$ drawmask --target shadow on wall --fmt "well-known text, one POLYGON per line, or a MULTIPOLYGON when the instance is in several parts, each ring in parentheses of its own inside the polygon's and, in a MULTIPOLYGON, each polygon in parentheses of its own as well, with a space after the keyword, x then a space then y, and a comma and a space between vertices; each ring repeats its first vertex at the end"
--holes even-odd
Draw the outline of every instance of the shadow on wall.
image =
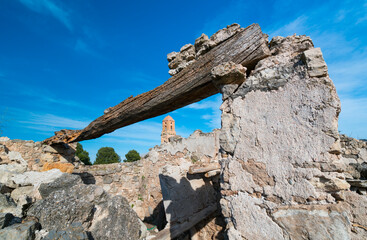
POLYGON ((96 182, 95 177, 91 174, 87 172, 84 172, 80 173, 74 173, 72 174, 78 175, 80 176, 83 183, 86 184, 95 184, 96 182))
POLYGON ((163 200, 159 202, 159 203, 155 208, 153 211, 153 212, 149 217, 145 217, 143 221, 145 223, 146 223, 153 225, 158 227, 156 228, 160 231, 165 228, 165 227, 167 223, 166 217, 164 209, 163 200))
POLYGON ((220 207, 219 176, 217 176, 213 179, 205 178, 203 174, 196 174, 192 175, 188 174, 179 179, 162 174, 159 175, 161 185, 165 211, 167 220, 170 224, 169 229, 165 229, 158 233, 157 237, 154 239, 162 239, 168 236, 172 239, 189 234, 192 236, 209 224, 211 225, 206 232, 205 239, 224 239, 224 232, 225 225, 223 216, 222 216, 220 207))
POLYGON ((56 144, 49 147, 51 148, 58 154, 69 162, 71 163, 75 162, 75 156, 76 150, 75 148, 77 147, 73 147, 68 144, 63 143, 57 144, 56 144))

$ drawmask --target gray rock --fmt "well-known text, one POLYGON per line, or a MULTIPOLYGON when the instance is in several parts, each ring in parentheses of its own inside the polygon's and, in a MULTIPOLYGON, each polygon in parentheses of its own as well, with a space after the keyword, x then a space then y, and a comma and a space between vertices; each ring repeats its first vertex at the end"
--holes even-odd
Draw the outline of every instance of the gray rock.
POLYGON ((217 45, 226 40, 232 36, 236 33, 241 30, 240 25, 236 23, 234 23, 232 24, 227 26, 227 28, 222 29, 213 34, 210 38, 215 44, 216 45, 217 45))
POLYGON ((17 186, 12 179, 13 176, 23 173, 26 171, 27 167, 23 165, 19 164, 2 164, 4 165, 0 165, 0 183, 10 188, 16 188, 17 186))
POLYGON ((72 223, 66 230, 53 230, 49 231, 47 235, 42 238, 42 240, 62 240, 66 239, 79 240, 87 240, 89 239, 87 234, 83 229, 82 224, 78 222, 74 222, 76 223, 72 223))
POLYGON ((28 196, 30 198, 34 198, 36 193, 36 191, 33 186, 27 186, 25 187, 21 187, 14 189, 11 193, 11 198, 16 202, 18 202, 21 198, 23 196, 28 196))
POLYGON ((319 77, 326 76, 327 74, 327 67, 322 55, 320 48, 316 48, 305 51, 302 56, 308 68, 308 72, 310 77, 319 77))
POLYGON ((38 186, 42 183, 48 183, 52 182, 66 173, 62 173, 59 169, 51 169, 51 170, 43 172, 39 172, 31 171, 20 174, 13 175, 11 178, 12 181, 19 186, 38 186))
POLYGON ((345 191, 344 194, 345 200, 344 200, 348 207, 348 211, 347 212, 349 216, 350 221, 352 224, 352 238, 358 240, 367 239, 367 232, 365 228, 366 225, 367 227, 367 198, 365 195, 361 195, 355 192, 351 191, 345 191))
POLYGON ((199 56, 204 54, 214 47, 216 45, 214 41, 210 40, 207 35, 203 34, 200 37, 195 40, 195 47, 196 55, 199 56))
POLYGON ((9 197, 3 194, 0 194, 0 213, 11 213, 16 216, 21 217, 22 217, 22 210, 18 208, 15 202, 9 197))
POLYGON ((119 196, 112 197, 102 190, 102 188, 91 185, 78 184, 73 186, 67 186, 51 193, 47 192, 48 196, 32 205, 28 212, 28 216, 33 216, 37 217, 45 230, 49 231, 53 230, 58 231, 68 231, 74 222, 82 223, 83 230, 90 232, 94 239, 138 239, 142 234, 137 216, 128 203, 123 197, 119 196))
POLYGON ((82 185, 78 185, 70 188, 65 188, 58 191, 52 192, 49 196, 42 200, 38 201, 34 204, 31 207, 28 211, 28 216, 34 216, 38 218, 43 228, 47 230, 65 230, 74 222, 79 222, 84 223, 84 227, 88 228, 90 224, 90 220, 93 219, 95 194, 95 187, 90 185, 86 186, 82 185))
POLYGON ((10 213, 0 213, 0 229, 2 229, 10 225, 11 225, 11 223, 14 218, 14 216, 10 213))
POLYGON ((333 178, 331 179, 325 183, 325 187, 324 187, 326 191, 335 192, 342 190, 346 190, 350 188, 350 184, 344 180, 342 180, 337 178, 333 178))
POLYGON ((222 94, 223 98, 224 99, 228 98, 229 95, 233 94, 235 90, 237 90, 238 86, 244 82, 246 78, 246 68, 239 64, 236 64, 232 62, 226 62, 215 67, 211 70, 211 74, 213 78, 213 82, 214 84, 222 94))
MULTIPOLYGON (((269 235, 273 239, 283 239, 283 233, 282 229, 277 225, 267 213, 265 209, 264 209, 259 206, 263 202, 259 199, 253 199, 245 193, 241 192, 237 195, 230 196, 225 198, 230 204, 222 206, 222 209, 226 208, 230 209, 227 216, 225 212, 225 217, 231 217, 236 220, 233 222, 236 232, 232 228, 231 232, 234 232, 233 237, 240 234, 248 239, 269 239, 269 235)), ((227 202, 221 200, 221 204, 227 202)), ((231 239, 241 239, 236 237, 231 239)))
POLYGON ((27 163, 23 158, 20 152, 12 151, 11 150, 8 154, 9 160, 12 161, 17 162, 15 163, 21 164, 27 166, 27 163))
POLYGON ((4 229, 0 230, 0 239, 13 240, 33 240, 35 237, 35 231, 39 229, 40 228, 40 224, 38 222, 34 221, 30 221, 20 224, 15 224, 4 229))
POLYGON ((354 179, 352 180, 347 180, 347 181, 351 186, 363 188, 367 188, 367 180, 354 179))
POLYGON ((178 54, 177 52, 172 52, 168 54, 167 53, 167 58, 168 62, 170 62, 176 58, 178 54))
POLYGON ((39 186, 38 190, 40 194, 43 199, 48 197, 52 192, 59 190, 70 188, 75 185, 83 183, 80 177, 81 176, 70 174, 62 174, 61 176, 57 178, 53 181, 48 183, 43 183, 39 186))
POLYGON ((317 209, 314 205, 313 208, 307 209, 292 209, 280 210, 274 213, 273 215, 277 223, 286 231, 286 235, 291 239, 304 239, 307 235, 306 239, 321 239, 346 240, 351 239, 350 234, 350 228, 349 230, 350 223, 346 214, 346 213, 325 209, 317 209))
POLYGON ((111 184, 113 181, 113 177, 111 176, 107 176, 109 175, 103 177, 103 183, 106 184, 111 184))
POLYGON ((125 239, 132 240, 139 239, 146 235, 146 226, 144 230, 141 227, 140 221, 137 216, 135 212, 134 212, 125 198, 121 196, 115 196, 113 197, 107 197, 95 205, 96 211, 93 219, 92 224, 89 230, 94 239, 125 239))
POLYGON ((181 49, 179 53, 177 53, 173 52, 167 55, 167 60, 168 58, 169 63, 168 65, 170 69, 169 74, 173 76, 195 61, 196 55, 195 51, 195 47, 191 44, 185 44, 181 49))
POLYGON ((272 55, 274 55, 284 53, 298 53, 310 49, 314 47, 313 43, 310 37, 303 35, 299 35, 298 37, 295 33, 294 35, 286 37, 277 36, 273 38, 269 44, 271 49, 272 55))
POLYGON ((5 185, 6 184, 0 183, 0 193, 4 194, 7 193, 11 193, 13 190, 13 188, 10 188, 5 185))

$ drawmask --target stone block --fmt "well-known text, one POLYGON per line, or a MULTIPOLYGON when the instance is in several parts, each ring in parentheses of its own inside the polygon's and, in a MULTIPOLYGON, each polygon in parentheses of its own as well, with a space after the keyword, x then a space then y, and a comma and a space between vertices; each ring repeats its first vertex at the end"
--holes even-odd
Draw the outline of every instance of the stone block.
POLYGON ((42 171, 48 171, 52 169, 58 169, 62 172, 67 173, 72 173, 74 169, 74 165, 70 163, 64 163, 60 162, 50 163, 46 162, 43 166, 42 171))

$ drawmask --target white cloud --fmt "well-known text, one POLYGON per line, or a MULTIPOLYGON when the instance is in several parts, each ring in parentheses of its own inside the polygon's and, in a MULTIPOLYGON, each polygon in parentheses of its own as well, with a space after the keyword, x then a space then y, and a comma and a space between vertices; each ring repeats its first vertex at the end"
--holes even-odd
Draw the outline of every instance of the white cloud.
POLYGON ((199 102, 195 103, 192 104, 185 107, 187 109, 194 109, 198 110, 205 109, 219 109, 219 107, 222 101, 221 100, 221 95, 218 95, 213 102, 213 100, 203 100, 199 102))
POLYGON ((306 24, 308 17, 306 16, 299 16, 299 17, 295 19, 287 24, 281 27, 274 30, 274 29, 269 31, 269 35, 270 39, 275 36, 287 36, 295 34, 295 33, 299 35, 305 33, 307 29, 306 24))
POLYGON ((75 51, 88 54, 95 57, 102 57, 94 51, 85 41, 80 38, 78 38, 75 43, 74 48, 75 51))
POLYGON ((69 13, 53 2, 54 1, 48 0, 19 0, 19 1, 33 11, 39 13, 44 14, 48 14, 54 17, 70 30, 72 30, 72 26, 69 13))
POLYGON ((51 104, 57 104, 65 106, 78 108, 81 109, 96 110, 93 106, 86 105, 76 101, 65 99, 55 97, 53 93, 48 90, 41 87, 34 89, 33 85, 26 84, 18 82, 13 79, 7 79, 6 77, 2 78, 0 74, 0 84, 3 82, 7 87, 11 91, 2 92, 3 96, 10 98, 16 97, 17 99, 21 96, 24 100, 24 97, 28 97, 27 100, 28 102, 30 100, 35 107, 36 102, 41 103, 43 106, 51 104))
POLYGON ((186 109, 201 110, 209 110, 209 112, 206 112, 200 116, 201 119, 206 120, 205 124, 210 127, 214 129, 215 128, 220 128, 221 126, 221 113, 220 109, 219 109, 222 103, 222 95, 218 94, 215 98, 214 100, 202 100, 201 102, 195 103, 192 104, 185 107, 186 109))
POLYGON ((42 129, 42 131, 47 131, 47 129, 51 129, 48 131, 53 131, 56 129, 54 128, 61 129, 67 128, 76 129, 81 129, 87 126, 90 122, 91 121, 81 121, 63 117, 61 117, 51 114, 37 114, 31 113, 27 116, 24 116, 28 119, 19 121, 20 123, 25 124, 27 128, 31 128, 40 130, 42 129), (37 128, 37 126, 40 125, 47 128, 37 128))
POLYGON ((130 140, 134 139, 152 141, 160 141, 160 136, 162 128, 161 124, 156 122, 150 121, 144 121, 142 122, 136 123, 132 125, 127 126, 117 130, 107 135, 107 136, 112 137, 115 139, 119 138, 120 139, 130 139, 130 140))

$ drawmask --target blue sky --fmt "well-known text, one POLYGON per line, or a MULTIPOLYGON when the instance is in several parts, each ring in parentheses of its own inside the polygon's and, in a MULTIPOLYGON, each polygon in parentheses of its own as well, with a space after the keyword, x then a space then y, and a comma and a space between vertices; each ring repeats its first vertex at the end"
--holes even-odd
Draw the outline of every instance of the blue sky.
MULTIPOLYGON (((259 23, 265 33, 271 37, 279 35, 305 34, 311 36, 316 47, 321 47, 332 79, 335 84, 342 103, 342 111, 339 121, 339 131, 357 138, 367 138, 367 41, 367 1, 315 1, 299 2, 287 0, 271 1, 141 1, 37 0, 1 0, 0 5, 0 119, 2 127, 2 135, 10 138, 39 141, 52 136, 54 131, 62 129, 81 129, 91 121, 103 114, 104 109, 117 104, 131 95, 136 95, 158 86, 169 78, 166 54, 179 50, 185 43, 192 43, 203 33, 210 35, 229 24, 236 22, 245 27, 253 23, 259 23)), ((160 143, 161 122, 164 116, 160 116, 119 130, 95 140, 81 142, 93 159, 99 147, 112 146, 123 159, 128 150, 135 149, 142 153, 147 152, 149 148, 160 143)), ((177 134, 187 137, 197 128, 207 132, 220 127, 220 95, 215 96, 175 111, 170 114, 176 121, 177 134)))

